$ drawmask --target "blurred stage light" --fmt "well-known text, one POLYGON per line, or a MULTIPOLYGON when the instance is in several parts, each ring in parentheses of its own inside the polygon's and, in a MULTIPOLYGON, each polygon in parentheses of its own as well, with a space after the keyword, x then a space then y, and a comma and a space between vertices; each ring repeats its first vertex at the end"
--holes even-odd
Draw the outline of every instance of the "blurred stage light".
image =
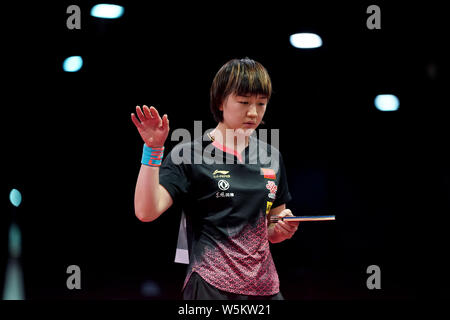
POLYGON ((377 95, 374 101, 375 105, 376 108, 381 111, 395 111, 399 109, 399 100, 395 95, 389 94, 379 94, 381 95, 377 95))
POLYGON ((20 204, 22 200, 22 197, 20 192, 16 189, 12 189, 9 196, 10 200, 11 203, 16 207, 18 207, 20 204))
POLYGON ((8 262, 6 268, 5 278, 5 282, 3 290, 3 300, 25 300, 24 283, 23 274, 20 260, 21 250, 21 233, 18 225, 14 222, 10 225, 9 234, 9 245, 8 243, 9 251, 9 255, 8 262))
POLYGON ((67 58, 66 58, 63 63, 63 70, 67 72, 76 72, 80 70, 83 64, 83 60, 82 60, 81 56, 72 56, 67 58))
POLYGON ((123 15, 124 9, 122 6, 110 4, 98 4, 93 7, 92 8, 90 13, 93 17, 109 19, 115 19, 120 17, 123 15))
POLYGON ((157 297, 161 295, 161 289, 157 282, 152 280, 148 280, 144 282, 143 282, 141 286, 141 293, 143 296, 150 297, 157 297))
POLYGON ((297 33, 290 36, 290 41, 291 45, 297 48, 304 49, 308 49, 317 48, 322 46, 322 40, 320 36, 316 34, 312 33, 297 33))
POLYGON ((21 233, 19 228, 17 224, 13 223, 12 223, 10 227, 9 234, 9 252, 11 257, 15 258, 19 258, 21 254, 21 233))
MULTIPOLYGON (((15 221, 15 209, 13 212, 13 219, 9 227, 8 246, 9 255, 6 267, 5 279, 2 297, 3 300, 24 300, 25 298, 24 281, 20 258, 21 254, 22 235, 19 226, 15 221)), ((21 193, 16 189, 12 189, 9 196, 11 202, 16 208, 20 205, 22 201, 21 193)))
POLYGON ((25 291, 24 287, 23 274, 19 259, 15 258, 10 258, 6 267, 5 282, 3 290, 3 300, 25 300, 25 291))

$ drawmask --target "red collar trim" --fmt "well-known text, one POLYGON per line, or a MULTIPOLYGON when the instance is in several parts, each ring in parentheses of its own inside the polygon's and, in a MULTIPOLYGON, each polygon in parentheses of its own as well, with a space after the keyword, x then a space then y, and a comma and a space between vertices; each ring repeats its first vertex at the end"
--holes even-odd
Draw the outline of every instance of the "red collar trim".
POLYGON ((223 151, 224 152, 231 154, 237 157, 238 159, 241 163, 243 162, 241 154, 240 154, 235 150, 222 145, 219 142, 215 141, 211 144, 217 148, 223 151))

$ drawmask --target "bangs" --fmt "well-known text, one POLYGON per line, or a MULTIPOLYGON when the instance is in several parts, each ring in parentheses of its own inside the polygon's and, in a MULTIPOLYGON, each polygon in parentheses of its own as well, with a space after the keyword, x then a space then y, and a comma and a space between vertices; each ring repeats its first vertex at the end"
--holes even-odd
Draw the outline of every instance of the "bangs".
POLYGON ((228 82, 224 91, 225 95, 233 93, 237 95, 263 95, 270 99, 271 93, 271 80, 265 68, 255 61, 248 59, 242 59, 231 65, 231 69, 229 73, 228 82))

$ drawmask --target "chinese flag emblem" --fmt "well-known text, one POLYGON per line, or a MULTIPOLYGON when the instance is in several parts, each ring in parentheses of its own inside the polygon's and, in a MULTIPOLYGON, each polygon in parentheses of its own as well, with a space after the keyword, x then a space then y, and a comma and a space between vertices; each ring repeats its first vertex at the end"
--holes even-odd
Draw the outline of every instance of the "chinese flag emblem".
POLYGON ((261 171, 264 176, 264 178, 270 179, 274 179, 274 180, 276 179, 276 175, 274 170, 269 168, 261 168, 261 171))

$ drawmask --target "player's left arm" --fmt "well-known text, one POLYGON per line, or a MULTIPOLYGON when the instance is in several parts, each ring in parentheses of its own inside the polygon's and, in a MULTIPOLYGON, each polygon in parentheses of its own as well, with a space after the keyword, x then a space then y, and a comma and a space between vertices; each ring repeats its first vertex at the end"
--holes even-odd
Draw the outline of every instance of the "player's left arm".
POLYGON ((271 243, 278 243, 290 238, 294 235, 298 228, 300 222, 295 222, 279 221, 275 223, 270 223, 270 216, 278 216, 282 217, 287 216, 293 216, 293 215, 290 209, 286 209, 286 204, 283 204, 271 209, 268 215, 268 238, 271 243))

